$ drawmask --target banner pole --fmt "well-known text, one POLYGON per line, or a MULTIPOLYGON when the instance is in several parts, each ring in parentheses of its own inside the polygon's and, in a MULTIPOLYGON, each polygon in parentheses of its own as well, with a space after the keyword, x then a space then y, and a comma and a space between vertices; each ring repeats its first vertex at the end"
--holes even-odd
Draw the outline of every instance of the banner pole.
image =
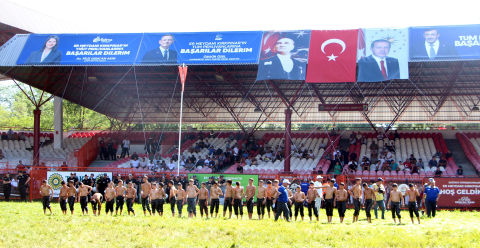
POLYGON ((184 63, 182 66, 179 66, 179 69, 182 86, 181 97, 180 115, 179 128, 179 134, 178 149, 177 172, 177 176, 179 176, 179 170, 181 158, 181 146, 182 122, 183 108, 183 104, 184 86, 186 77, 187 69, 187 68, 184 63))

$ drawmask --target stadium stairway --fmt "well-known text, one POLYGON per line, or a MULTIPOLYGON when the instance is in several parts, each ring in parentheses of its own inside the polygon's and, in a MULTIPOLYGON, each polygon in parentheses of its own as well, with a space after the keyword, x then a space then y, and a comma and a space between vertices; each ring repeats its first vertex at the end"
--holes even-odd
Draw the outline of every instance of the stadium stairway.
POLYGON ((109 164, 113 162, 112 160, 97 160, 99 159, 95 160, 91 163, 89 167, 105 167, 109 164))
POLYGON ((464 152, 461 146, 459 141, 456 139, 445 139, 445 141, 448 145, 448 149, 452 152, 454 160, 457 165, 458 166, 462 166, 462 167, 464 171, 464 175, 477 175, 476 170, 472 163, 469 161, 464 152))

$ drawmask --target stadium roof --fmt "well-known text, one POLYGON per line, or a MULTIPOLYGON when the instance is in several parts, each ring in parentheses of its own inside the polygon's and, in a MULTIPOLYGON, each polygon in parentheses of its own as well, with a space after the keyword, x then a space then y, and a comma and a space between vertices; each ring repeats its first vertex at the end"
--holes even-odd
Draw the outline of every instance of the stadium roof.
MULTIPOLYGON (((389 123, 393 121, 404 123, 457 122, 480 122, 480 113, 471 111, 473 107, 480 105, 480 61, 470 60, 468 61, 410 62, 409 67, 410 80, 397 80, 374 83, 335 83, 307 84, 303 81, 288 81, 276 80, 256 82, 257 65, 221 65, 189 66, 184 101, 183 119, 184 123, 205 123, 209 122, 222 123, 268 123, 284 123, 284 111, 289 105, 293 110, 292 123, 389 123), (363 114, 359 112, 318 112, 319 103, 335 104, 342 103, 365 103, 369 105, 369 110, 363 114)), ((17 35, 0 48, 0 71, 12 78, 106 115, 122 121, 136 123, 144 122, 149 123, 178 123, 179 117, 181 87, 176 66, 78 66, 74 67, 66 66, 46 67, 40 66, 15 66, 16 61, 29 35, 17 35)))

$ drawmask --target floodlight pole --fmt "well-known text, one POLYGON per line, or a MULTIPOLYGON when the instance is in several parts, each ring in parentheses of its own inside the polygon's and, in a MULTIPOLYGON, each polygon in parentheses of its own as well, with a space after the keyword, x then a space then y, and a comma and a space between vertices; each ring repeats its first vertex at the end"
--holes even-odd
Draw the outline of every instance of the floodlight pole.
POLYGON ((181 96, 180 116, 179 127, 179 134, 178 149, 177 172, 177 176, 179 176, 179 170, 181 158, 181 152, 182 128, 182 124, 183 104, 184 86, 186 78, 187 70, 188 67, 184 64, 181 65, 183 66, 179 66, 179 70, 182 87, 181 96))

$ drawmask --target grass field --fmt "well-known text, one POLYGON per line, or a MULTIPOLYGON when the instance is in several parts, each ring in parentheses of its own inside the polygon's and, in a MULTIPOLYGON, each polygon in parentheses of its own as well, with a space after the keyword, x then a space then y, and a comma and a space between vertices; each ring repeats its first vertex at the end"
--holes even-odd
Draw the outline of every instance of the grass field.
POLYGON ((82 216, 79 204, 75 205, 75 216, 62 214, 58 203, 52 203, 53 216, 45 216, 40 202, 28 203, 10 203, 0 202, 0 247, 58 247, 62 246, 77 247, 175 247, 277 247, 281 245, 291 247, 480 247, 480 212, 440 211, 435 219, 422 218, 422 225, 411 225, 407 211, 402 211, 403 223, 399 225, 393 224, 390 211, 386 212, 386 220, 373 220, 372 224, 367 224, 364 210, 360 215, 360 222, 351 225, 353 210, 348 210, 346 214, 346 223, 340 225, 337 212, 334 213, 334 224, 326 224, 326 217, 324 209, 320 215, 320 222, 301 221, 288 223, 282 220, 275 222, 270 219, 262 220, 249 220, 244 214, 244 220, 226 219, 172 218, 168 204, 164 207, 166 211, 163 217, 144 217, 140 204, 134 206, 138 216, 107 216, 103 213, 98 218, 92 215, 82 216))

